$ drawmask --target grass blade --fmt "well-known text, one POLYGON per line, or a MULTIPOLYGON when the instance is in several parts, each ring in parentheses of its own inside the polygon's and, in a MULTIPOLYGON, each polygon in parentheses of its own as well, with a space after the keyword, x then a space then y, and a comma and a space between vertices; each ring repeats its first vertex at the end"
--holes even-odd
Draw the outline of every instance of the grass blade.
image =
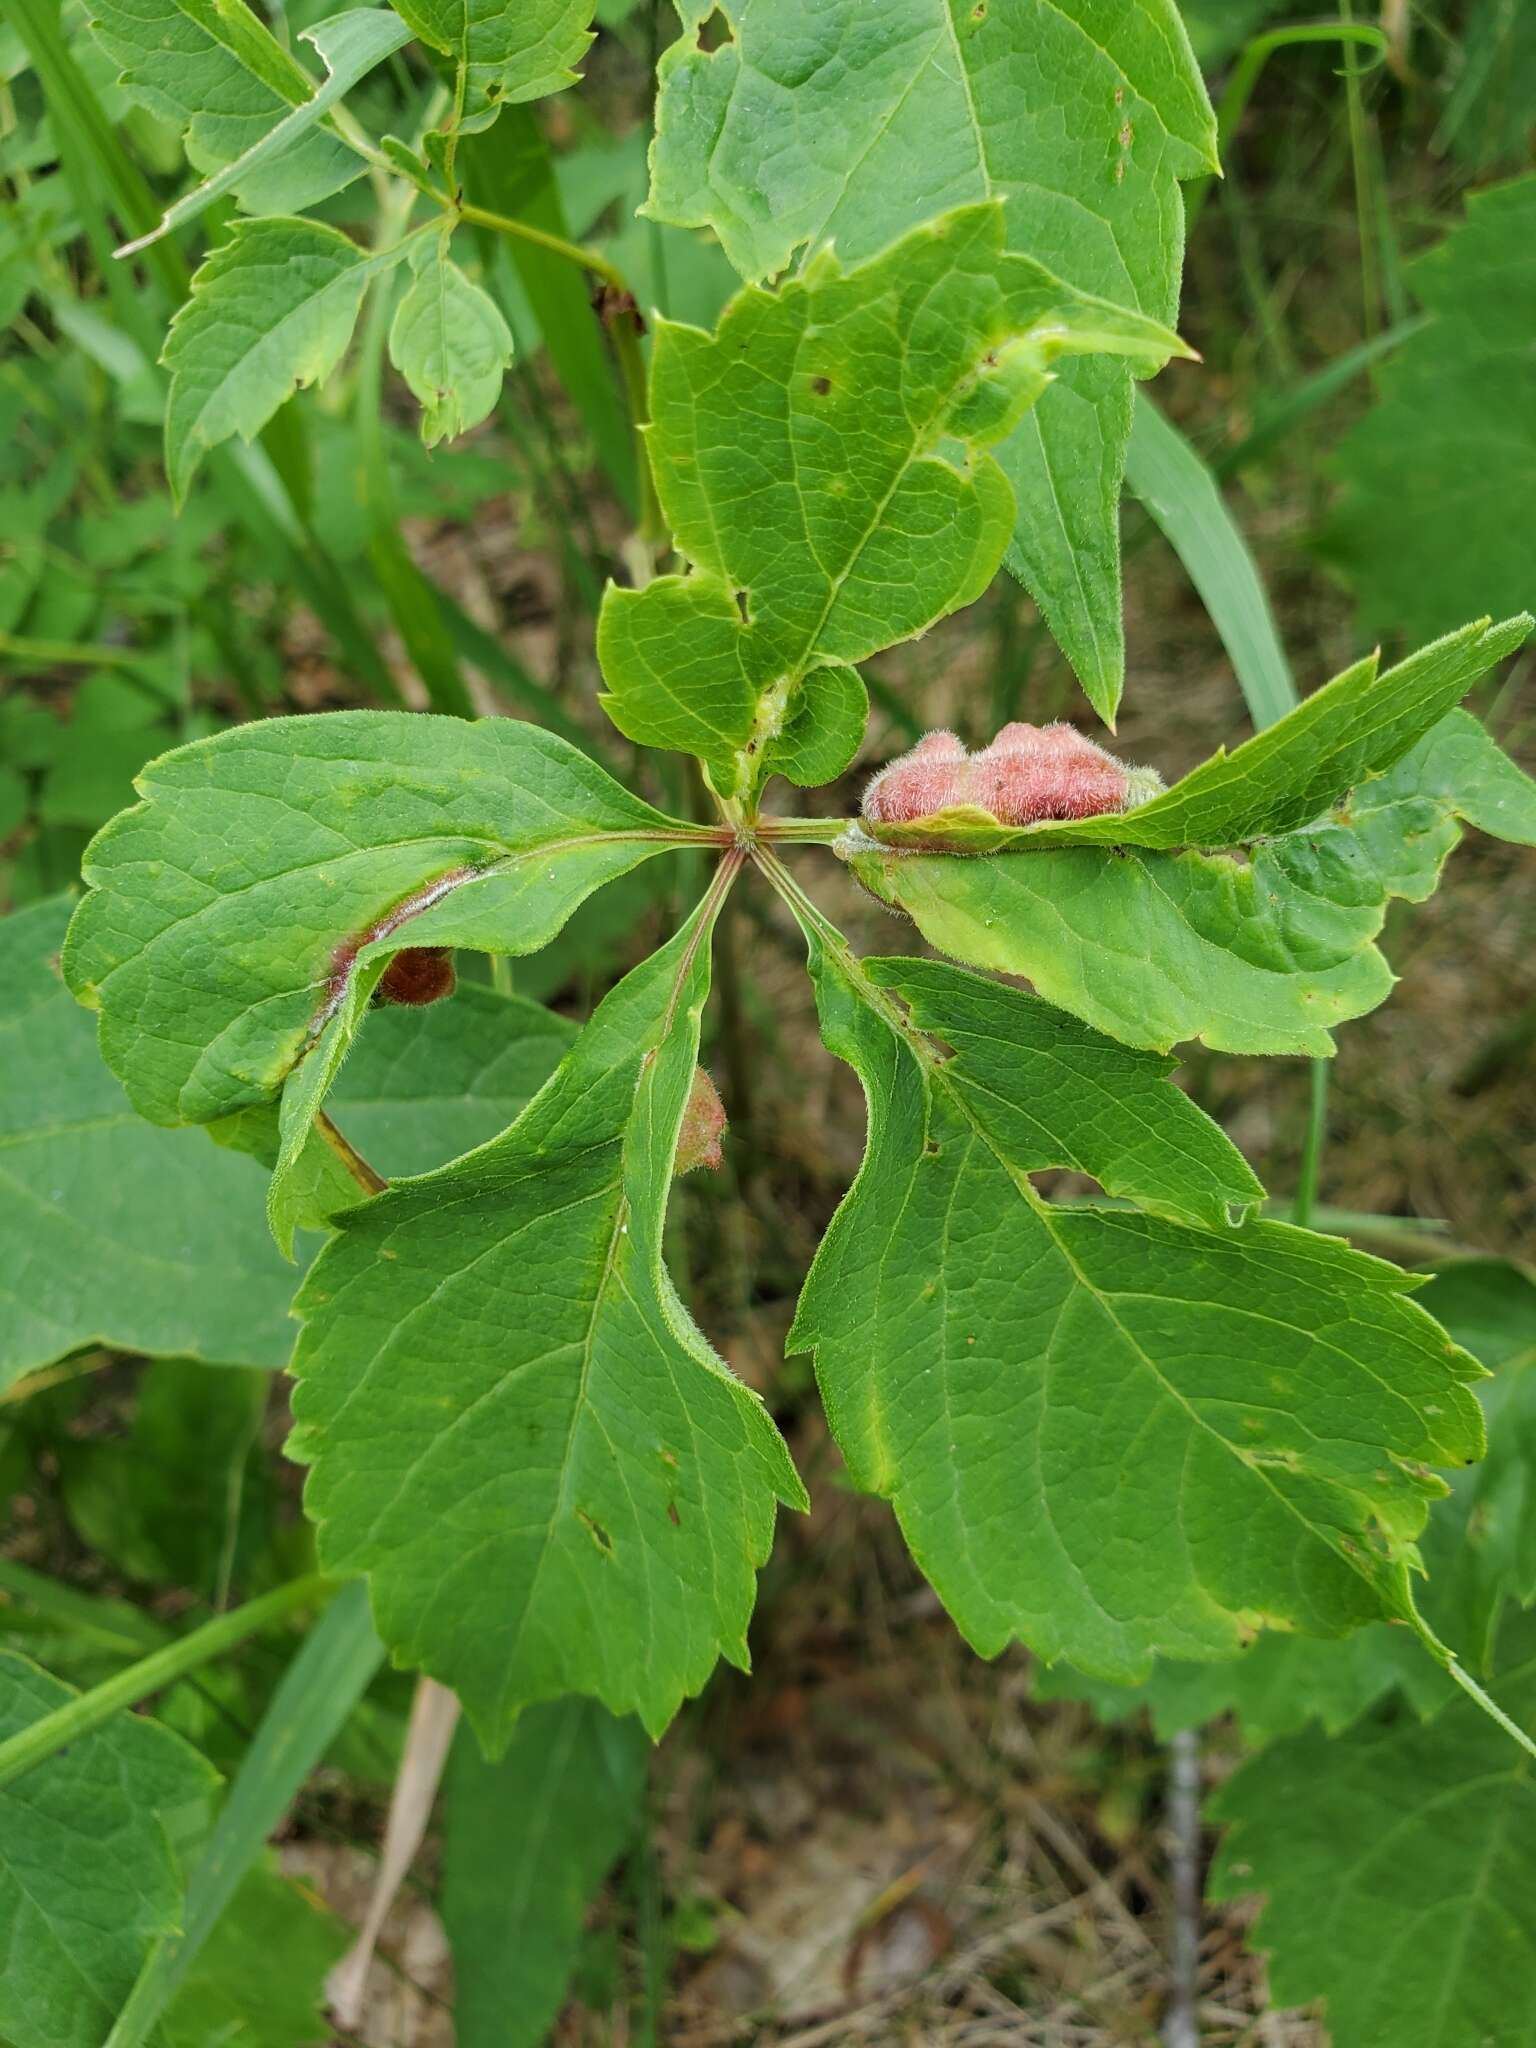
POLYGON ((1233 665, 1255 727, 1261 729, 1281 717, 1299 701, 1291 671, 1276 630, 1268 599, 1251 552, 1223 499, 1210 468, 1183 435, 1167 421, 1142 391, 1138 391, 1126 471, 1127 481, 1181 559, 1203 601, 1233 665))
POLYGON ((278 1686, 230 1788, 228 1797, 191 1874, 182 1934, 161 1943, 151 1952, 104 2048, 143 2048, 245 1875, 304 1780, 334 1738, 382 1662, 383 1651, 371 1623, 365 1582, 346 1585, 305 1641, 278 1686))

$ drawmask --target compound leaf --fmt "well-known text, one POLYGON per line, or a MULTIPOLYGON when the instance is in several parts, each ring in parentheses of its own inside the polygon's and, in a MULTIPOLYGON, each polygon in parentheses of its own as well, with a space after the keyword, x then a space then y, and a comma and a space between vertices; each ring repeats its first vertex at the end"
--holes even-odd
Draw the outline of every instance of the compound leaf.
MULTIPOLYGON (((1329 1054, 1330 1027, 1379 1005, 1393 981, 1375 942, 1390 898, 1425 899, 1467 821, 1514 842, 1536 844, 1536 785, 1507 758, 1470 715, 1456 710, 1383 775, 1369 778, 1318 824, 1257 842, 1247 856, 1086 845, 1001 852, 980 858, 888 850, 860 837, 848 855, 856 875, 882 899, 907 911, 935 948, 974 965, 1027 976, 1044 996, 1128 1044, 1165 1049, 1189 1037, 1228 1052, 1329 1054)), ((1214 774, 1206 795, 1218 813, 1227 799, 1214 774)), ((1137 812, 1114 823, 1133 835, 1137 812)))
POLYGON ((234 728, 154 760, 137 780, 145 800, 111 822, 89 848, 83 870, 91 891, 78 910, 65 950, 65 975, 76 996, 101 1011, 101 1049, 141 1114, 161 1123, 208 1122, 272 1097, 315 1039, 340 1017, 354 1030, 390 957, 407 946, 461 946, 512 953, 536 950, 594 889, 688 834, 622 788, 567 742, 526 722, 363 711, 279 719, 234 728))
MULTIPOLYGON (((1047 1072, 1039 1094, 1028 1032, 1000 1039, 1001 1002, 984 1052, 945 1060, 879 989, 891 968, 867 975, 826 928, 808 927, 824 1038, 860 1074, 871 1109, 867 1157, 817 1254, 789 1342, 812 1350, 833 1429, 857 1483, 892 1500, 912 1551, 970 1642, 990 1655, 1016 1635, 1042 1655, 1122 1680, 1142 1677, 1156 1654, 1220 1659, 1266 1624, 1334 1636, 1381 1617, 1412 1618, 1408 1573, 1429 1500, 1443 1489, 1424 1467, 1466 1463, 1483 1447, 1475 1365, 1409 1297, 1409 1277, 1336 1241, 1276 1223, 1197 1231, 1129 1210, 1047 1204, 1030 1185, 1031 1169, 1073 1157, 1073 1131, 1096 1113, 1093 1093, 1047 1072), (988 1085, 998 1071, 1060 1127, 1015 1158, 1008 1121, 991 1112, 988 1085)), ((1134 1198, 1144 1178, 1133 1124, 1114 1178, 1134 1198)))
POLYGON ((593 0, 523 0, 511 7, 502 0, 404 0, 398 11, 421 40, 453 60, 456 68, 460 101, 455 113, 458 132, 473 133, 491 123, 502 105, 527 102, 559 91, 578 81, 575 67, 592 43, 593 0))
POLYGON ((369 256, 336 229, 303 219, 272 217, 233 222, 229 239, 212 251, 193 279, 190 295, 171 322, 162 359, 172 373, 166 412, 166 466, 173 495, 183 500, 206 452, 237 434, 250 442, 296 388, 321 382, 335 369, 351 338, 368 281, 400 260, 407 243, 369 256))
POLYGON ((1470 197, 1465 222, 1410 268, 1409 277, 1432 321, 1415 332, 1379 373, 1380 399, 1342 442, 1334 464, 1343 488, 1328 531, 1329 550, 1355 586, 1364 618, 1375 630, 1432 634, 1489 602, 1511 609, 1533 605, 1536 581, 1527 538, 1536 519, 1536 370, 1529 343, 1536 316, 1536 174, 1470 197), (1403 469, 1403 449, 1414 451, 1410 470, 1403 469))
POLYGON ((287 1314, 294 1278, 269 1243, 260 1213, 260 1182, 248 1166, 190 1134, 149 1129, 135 1113, 99 1057, 91 1024, 62 987, 55 964, 73 902, 56 897, 0 920, 0 1328, 0 1385, 91 1343, 218 1362, 280 1368, 292 1347, 293 1328, 287 1314))
MULTIPOLYGON (((777 293, 749 287, 730 303, 715 333, 660 322, 652 361, 650 446, 662 509, 692 572, 606 593, 598 633, 610 717, 632 739, 698 754, 723 795, 748 793, 769 769, 820 775, 827 764, 796 730, 802 679, 823 667, 846 679, 846 665, 921 631, 981 593, 997 567, 1014 520, 1010 486, 984 448, 1005 435, 1046 386, 1048 364, 1061 353, 1108 350, 1159 363, 1181 345, 1158 323, 1072 291, 1030 258, 1004 250, 1002 207, 989 204, 960 209, 910 234, 881 256, 847 273, 827 251, 777 293)), ((831 750, 835 774, 858 741, 842 700, 864 707, 856 677, 829 685, 837 701, 811 713, 848 744, 831 750)))
POLYGON ((636 1834, 644 1797, 648 1748, 643 1730, 633 1718, 617 1719, 594 1701, 574 1697, 533 1706, 519 1719, 505 1756, 488 1764, 467 1729, 460 1731, 445 1784, 443 1918, 455 1959, 455 2018, 457 2048, 542 2048, 564 2001, 592 1896, 636 1834))
POLYGON ((415 275, 396 309, 389 333, 389 357, 423 407, 421 433, 427 447, 465 432, 488 416, 500 395, 503 373, 513 357, 513 337, 494 301, 450 259, 446 235, 415 245, 413 260, 415 275))
MULTIPOLYGON (((844 0, 677 0, 686 32, 662 57, 652 189, 644 211, 661 221, 714 227, 739 272, 753 281, 782 271, 798 248, 835 243, 842 261, 858 263, 918 223, 961 202, 1004 197, 1010 246, 1038 258, 1067 283, 1170 325, 1176 316, 1184 237, 1180 181, 1215 169, 1215 123, 1173 0, 885 0, 878 10, 844 0), (732 33, 713 50, 700 47, 697 29, 716 10, 732 33)), ((1124 645, 1120 614, 1118 504, 1132 409, 1131 368, 1095 360, 1072 365, 1038 409, 1016 420, 998 455, 1017 499, 1009 561, 1031 590, 1099 712, 1112 719, 1123 679, 1124 645)))
MULTIPOLYGON (((0 1792, 0 1947, 7 1964, 0 1976, 0 2032, 12 2048, 99 2048, 130 1989, 150 1944, 178 1927, 184 1886, 173 1844, 204 1821, 219 1775, 178 1736, 141 1716, 123 1712, 53 1755, 0 1792)), ((18 1655, 0 1650, 0 1739, 13 1736, 76 1696, 70 1688, 18 1655)))
MULTIPOLYGON (((136 101, 181 132, 188 160, 199 171, 215 174, 243 157, 318 90, 315 81, 247 6, 198 5, 192 0, 90 0, 91 25, 99 43, 122 69, 121 82, 136 101)), ((251 214, 295 213, 347 186, 367 168, 362 157, 331 131, 309 131, 278 159, 258 164, 236 189, 239 202, 251 214)))
POLYGON ((758 1399, 732 1377, 688 1317, 661 1265, 661 1235, 679 1130, 693 1080, 708 971, 708 905, 604 1000, 552 1079, 505 1135, 443 1171, 396 1185, 344 1219, 298 1305, 307 1320, 296 1361, 294 1455, 314 1464, 305 1498, 328 1570, 369 1572, 378 1627, 400 1661, 423 1667, 458 1691, 489 1748, 502 1748, 521 1708, 574 1690, 660 1730, 721 1654, 744 1666, 755 1569, 768 1553, 775 1500, 804 1500, 783 1444, 758 1399))
MULTIPOLYGON (((1536 1970, 1536 1793, 1530 1761, 1472 1701, 1458 1698, 1428 1725, 1384 1707, 1343 1737, 1330 1740, 1314 1728, 1274 1744, 1239 1769, 1206 1811, 1229 1829, 1212 1871, 1211 1894, 1220 1901, 1258 1892, 1268 1895, 1253 1937, 1270 1955, 1270 1984, 1277 2005, 1325 2000, 1329 2039, 1339 2048, 1476 2048, 1530 2038, 1531 1982, 1536 1970)), ((1536 1721, 1536 1615, 1512 1614, 1501 1633, 1500 1700, 1523 1726, 1536 1721)))

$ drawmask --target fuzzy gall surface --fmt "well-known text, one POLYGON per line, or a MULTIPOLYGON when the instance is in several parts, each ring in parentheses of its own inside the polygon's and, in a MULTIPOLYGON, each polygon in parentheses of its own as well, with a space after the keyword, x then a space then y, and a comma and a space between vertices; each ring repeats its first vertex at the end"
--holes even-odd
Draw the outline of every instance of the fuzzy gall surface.
POLYGON ((866 822, 906 824, 963 805, 976 806, 1010 827, 1049 821, 1068 821, 1126 809, 1134 802, 1133 771, 1066 722, 1040 727, 1016 721, 1004 726, 988 746, 970 755, 956 736, 946 731, 930 732, 909 751, 875 776, 865 792, 862 809, 866 822))

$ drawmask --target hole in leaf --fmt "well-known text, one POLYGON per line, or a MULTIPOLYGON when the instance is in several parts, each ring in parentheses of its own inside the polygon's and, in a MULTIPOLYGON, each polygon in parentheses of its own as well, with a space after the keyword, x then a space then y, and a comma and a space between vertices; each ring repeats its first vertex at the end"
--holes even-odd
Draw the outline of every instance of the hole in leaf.
POLYGON ((612 1557, 615 1547, 611 1535, 602 1525, 584 1511, 576 1509, 578 1518, 591 1536, 596 1546, 604 1557, 612 1557))
POLYGON ((735 38, 733 27, 723 8, 717 7, 699 24, 697 35, 697 46, 702 51, 710 53, 733 42, 735 38))
POLYGON ((819 375, 811 378, 811 389, 818 395, 824 396, 829 394, 832 389, 831 379, 823 375, 819 375))

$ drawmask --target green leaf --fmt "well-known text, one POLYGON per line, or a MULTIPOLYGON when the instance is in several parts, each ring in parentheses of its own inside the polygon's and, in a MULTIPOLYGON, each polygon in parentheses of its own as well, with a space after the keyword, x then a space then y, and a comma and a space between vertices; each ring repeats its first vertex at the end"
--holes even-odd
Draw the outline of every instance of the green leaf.
MULTIPOLYGON (((100 44, 122 69, 121 83, 140 104, 181 133, 189 161, 201 172, 217 172, 241 158, 316 92, 315 82, 249 7, 212 5, 210 0, 90 0, 91 25, 100 44)), ((279 161, 268 162, 240 184, 239 201, 251 213, 293 213, 342 189, 365 171, 364 160, 333 132, 310 131, 279 161)))
MULTIPOLYGON (((301 184, 307 175, 307 145, 318 123, 365 75, 410 39, 410 31, 388 8, 350 8, 302 32, 300 38, 313 44, 328 72, 324 84, 239 156, 169 207, 156 228, 115 252, 124 258, 196 218, 225 193, 254 190, 264 197, 277 179, 290 176, 296 155, 305 168, 299 170, 301 184)), ((248 209, 282 214, 296 209, 285 184, 277 190, 282 202, 248 209)))
MULTIPOLYGON (((1339 2048, 1481 2048, 1527 2035, 1536 1963, 1536 1796, 1530 1761, 1472 1701, 1458 1700, 1427 1725, 1385 1709, 1339 1740, 1311 1730, 1271 1746, 1242 1767, 1218 1794, 1207 1813, 1229 1828, 1212 1873, 1211 1896, 1223 1901, 1260 1891, 1268 1896, 1252 1937, 1270 1955, 1269 1980, 1278 2006, 1325 2000, 1329 2039, 1339 2048)), ((1504 1705, 1526 1726, 1536 1720, 1536 1616, 1513 1615, 1504 1630, 1498 1682, 1504 1705)))
POLYGON ((684 1696, 701 1688, 719 1654, 744 1667, 754 1575, 771 1541, 774 1500, 804 1501, 784 1446, 757 1398, 732 1377, 688 1317, 661 1265, 661 1235, 678 1134, 696 1063, 699 1017, 708 987, 710 903, 605 999, 550 1082, 504 1136, 444 1170, 395 1187, 344 1218, 303 1298, 291 1454, 314 1465, 305 1496, 328 1570, 369 1572, 377 1620, 398 1661, 423 1668, 458 1692, 489 1748, 502 1748, 521 1707, 576 1690, 661 1731, 684 1696))
POLYGON ((415 277, 397 307, 389 334, 389 356, 423 407, 421 436, 428 447, 467 431, 488 416, 500 395, 503 373, 513 357, 513 338, 495 303, 449 258, 446 234, 415 246, 412 259, 415 277))
MULTIPOLYGON (((662 57, 649 215, 668 222, 713 226, 742 275, 754 280, 784 270, 797 248, 835 243, 843 262, 859 262, 930 216, 960 202, 1004 197, 1010 247, 1038 258, 1071 285, 1169 324, 1176 318, 1183 239, 1179 182, 1215 169, 1215 122, 1172 0, 995 0, 962 9, 945 0, 884 0, 878 11, 852 0, 678 0, 686 31, 662 57), (732 34, 713 51, 699 47, 696 28, 714 10, 725 17, 732 34)), ((999 455, 1018 503, 1009 562, 1035 596, 1097 709, 1112 719, 1123 679, 1124 645, 1120 615, 1118 501, 1133 404, 1130 367, 1094 361, 1070 367, 1039 409, 1016 421, 999 455)))
POLYGON ((238 2044, 238 2048, 323 2048, 335 2038, 324 2011, 326 1974, 350 1945, 350 1930, 306 1890, 259 1863, 247 1874, 162 2022, 164 2048, 210 2048, 210 2044, 238 2044))
MULTIPOLYGON (((384 1178, 429 1171, 498 1135, 514 1120, 569 1049, 575 1026, 535 1004, 469 984, 450 1001, 418 1009, 386 1008, 373 1014, 340 1075, 334 1099, 344 1134, 384 1178)), ((346 1044, 334 1024, 290 1078, 276 1119, 268 1108, 240 1113, 248 1127, 230 1140, 277 1168, 269 1196, 269 1216, 280 1247, 289 1254, 294 1229, 321 1227, 358 1200, 358 1185, 312 1124, 346 1044)))
POLYGON ((1431 635, 1473 610, 1536 608, 1536 570, 1526 538, 1536 522, 1536 367, 1528 344, 1536 316, 1536 174, 1470 197, 1465 222, 1410 268, 1409 280, 1433 320, 1411 336, 1379 374, 1379 401, 1345 438, 1334 461, 1343 489, 1326 534, 1329 551, 1355 586, 1365 621, 1376 630, 1431 635))
POLYGON ((0 921, 0 1298, 5 1304, 0 1342, 0 1385, 88 1344, 272 1368, 285 1363, 294 1333, 286 1313, 294 1279, 268 1241, 260 1213, 260 1183, 249 1167, 189 1134, 155 1131, 142 1124, 101 1062, 90 1023, 68 996, 54 965, 72 905, 56 897, 0 921))
POLYGON ((404 0, 398 11, 421 40, 450 58, 456 67, 460 99, 455 124, 460 133, 472 133, 493 121, 501 105, 527 102, 565 89, 579 80, 575 67, 592 43, 592 0, 521 0, 513 7, 500 0, 404 0))
POLYGON ((337 1082, 331 1105, 348 1136, 386 1178, 424 1173, 483 1144, 506 1129, 548 1079, 578 1033, 570 1020, 533 1002, 473 983, 461 983, 452 1000, 423 1008, 383 1008, 372 1014, 337 1082))
MULTIPOLYGON (((1479 1465, 1452 1477, 1450 1496, 1434 1504, 1421 1546, 1431 1577, 1420 1602, 1437 1633, 1457 1645, 1481 1669, 1507 1599, 1528 1603, 1536 1594, 1536 1444, 1536 1283, 1512 1264, 1475 1258, 1448 1267, 1430 1280, 1418 1299, 1463 1346, 1496 1372, 1479 1387, 1488 1426, 1488 1450, 1479 1465)), ((1401 1627, 1373 1623, 1338 1641, 1266 1633, 1238 1657, 1222 1664, 1189 1664, 1160 1659, 1147 1681, 1134 1689, 1108 1684, 1059 1665, 1037 1676, 1038 1696, 1083 1698, 1103 1720, 1118 1720, 1146 1705, 1162 1738, 1230 1711, 1239 1716, 1247 1741, 1260 1744, 1316 1721, 1330 1734, 1340 1731, 1389 1693, 1401 1692, 1415 1712, 1426 1717, 1457 1696, 1447 1675, 1401 1627)))
POLYGON ((995 204, 960 209, 916 231, 874 260, 846 274, 829 252, 776 292, 748 288, 730 303, 715 334, 661 321, 652 356, 649 443, 662 511, 692 572, 605 593, 597 637, 610 717, 631 739, 698 754, 722 794, 748 793, 774 767, 790 770, 805 756, 794 724, 802 678, 823 665, 847 665, 921 631, 980 594, 998 566, 1014 516, 1009 483, 984 448, 1004 435, 1047 386, 1050 363, 1061 354, 1110 349, 1159 362, 1181 345, 1156 323, 1070 290, 1034 261, 1003 249, 1003 208, 995 204))
POLYGON ((592 1896, 634 1836, 644 1795, 648 1746, 638 1722, 616 1719, 594 1702, 571 1697, 530 1708, 518 1721, 507 1752, 497 1763, 486 1763, 469 1730, 461 1730, 449 1764, 445 1788, 442 1914, 454 1956, 456 2048, 542 2048, 564 2001, 592 1896))
POLYGON ((940 962, 906 959, 874 959, 861 963, 870 982, 901 997, 912 1025, 953 1050, 943 1070, 946 1085, 963 1093, 971 1117, 992 1145, 1022 1173, 1062 1166, 1095 1178, 1107 1194, 1128 1197, 1150 1213, 1197 1226, 1220 1228, 1263 1200, 1263 1188, 1221 1129, 1168 1081, 1177 1062, 1120 1046, 1035 997, 940 962))
MULTIPOLYGON (((173 1843, 201 1821, 218 1776, 183 1740, 149 1720, 123 1711, 0 1791, 0 1950, 7 1958, 0 1980, 0 2032, 11 2048, 98 2048, 152 1941, 177 1926, 183 1884, 173 1843)), ((20 1656, 0 1650, 0 1739, 8 1739, 68 1702, 74 1692, 20 1656)))
MULTIPOLYGON (((1424 1468, 1475 1459, 1483 1444, 1473 1362, 1409 1298, 1409 1277, 1336 1241, 1276 1223, 1197 1231, 1129 1210, 1049 1205, 1027 1178, 1038 1165, 1072 1162, 1103 1113, 1100 1091, 1038 1059, 1025 1032, 998 1037, 1005 1001, 989 1006, 990 1036, 948 1062, 880 990, 889 966, 868 975, 819 921, 807 928, 824 1038, 859 1074, 871 1107, 867 1156, 816 1257, 788 1344, 813 1350, 829 1418, 856 1484, 892 1500, 910 1548, 969 1641, 990 1656, 1012 1639, 1106 1677, 1140 1678, 1156 1654, 1220 1659, 1266 1625, 1334 1636, 1384 1615, 1410 1620, 1412 1543, 1440 1486, 1424 1468), (998 1087, 1033 1105, 1042 1125, 1016 1156, 1014 1125, 992 1106, 998 1087)), ((1184 1148, 1204 1120, 1166 1086, 1159 1062, 1134 1094, 1141 1114, 1101 1139, 1103 1184, 1166 1203, 1166 1155, 1149 1170, 1144 1134, 1161 1090, 1165 1144, 1184 1148)))
POLYGON ((101 1009, 101 1049, 141 1113, 158 1122, 210 1121, 271 1097, 326 1023, 344 1010, 354 1026, 388 959, 407 945, 463 946, 496 952, 531 952, 559 930, 572 909, 602 883, 691 834, 626 792, 566 742, 525 722, 362 711, 262 721, 183 747, 151 764, 138 782, 146 800, 115 819, 92 844, 83 869, 92 889, 77 913, 65 951, 65 972, 76 997, 101 1009))
POLYGON ((336 229, 295 218, 272 217, 233 222, 229 240, 212 251, 193 279, 191 294, 172 320, 162 359, 172 373, 166 413, 166 466, 173 494, 183 501, 206 452, 235 435, 251 442, 296 388, 321 382, 332 373, 350 341, 368 281, 401 260, 407 242, 369 256, 336 229))
MULTIPOLYGON (((1334 1049, 1328 1028, 1376 1007, 1391 989, 1392 973, 1375 945, 1389 898, 1427 898, 1466 821, 1517 843, 1536 844, 1536 788, 1467 713, 1452 712, 1386 774, 1367 781, 1319 824, 1256 843, 1246 860, 1224 855, 1079 846, 969 858, 888 851, 867 840, 849 856, 854 871, 879 897, 907 911, 935 948, 974 965, 1027 976, 1042 995, 1126 1043, 1166 1049, 1188 1037, 1225 1051, 1326 1055, 1334 1049)), ((1215 762, 1210 784, 1192 797, 1220 813, 1225 796, 1215 762)), ((1284 729, 1279 726, 1248 744, 1231 763, 1284 729)), ((1119 822, 1134 833, 1139 812, 1119 822)))

